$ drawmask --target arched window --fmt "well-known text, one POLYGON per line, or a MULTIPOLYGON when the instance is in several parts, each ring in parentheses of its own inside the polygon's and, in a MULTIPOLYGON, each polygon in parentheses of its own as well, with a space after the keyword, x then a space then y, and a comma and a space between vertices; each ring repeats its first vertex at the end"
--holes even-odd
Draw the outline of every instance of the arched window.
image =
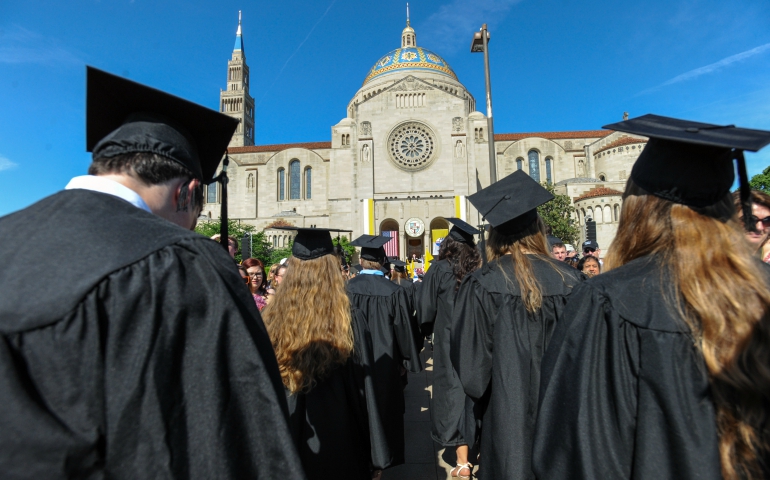
POLYGON ((540 182, 539 161, 539 154, 536 150, 532 150, 528 152, 529 172, 530 177, 534 179, 535 181, 540 182))
POLYGON ((305 170, 304 180, 305 182, 305 199, 312 199, 312 168, 308 166, 305 170))
POLYGON ((614 207, 614 221, 618 223, 619 219, 620 208, 618 204, 615 204, 614 207))
POLYGON ((545 161, 546 173, 546 180, 548 184, 552 184, 552 159, 551 157, 547 157, 545 161))
POLYGON ((290 199, 301 199, 301 189, 300 164, 299 160, 294 159, 290 162, 289 166, 290 186, 290 199))
POLYGON ((280 201, 285 200, 285 169, 281 167, 278 171, 278 180, 277 178, 278 186, 278 200, 280 201))
POLYGON ((522 170, 523 166, 523 158, 520 157, 516 159, 516 162, 517 170, 522 170))
POLYGON ((217 189, 218 183, 216 182, 210 183, 212 184, 207 185, 207 195, 206 202, 209 203, 217 203, 217 189))

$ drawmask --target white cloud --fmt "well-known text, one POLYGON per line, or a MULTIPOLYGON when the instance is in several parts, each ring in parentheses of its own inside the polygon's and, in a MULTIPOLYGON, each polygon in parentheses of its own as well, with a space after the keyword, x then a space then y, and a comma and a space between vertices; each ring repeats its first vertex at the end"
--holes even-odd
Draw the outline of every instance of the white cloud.
POLYGON ((18 165, 7 158, 7 157, 0 155, 0 171, 8 170, 17 167, 18 165))
MULTIPOLYGON (((462 48, 468 48, 470 44, 472 33, 478 30, 484 22, 489 23, 490 18, 498 21, 506 15, 511 8, 522 0, 454 0, 450 3, 442 6, 438 10, 424 21, 418 21, 419 27, 416 32, 418 36, 418 45, 420 45, 419 36, 430 38, 430 45, 440 46, 442 52, 452 52, 462 48)), ((412 20, 416 18, 412 9, 412 20)))
POLYGON ((82 55, 73 50, 62 47, 56 39, 49 38, 19 26, 13 26, 9 29, 0 29, 0 64, 42 64, 46 65, 61 64, 83 64, 82 55))

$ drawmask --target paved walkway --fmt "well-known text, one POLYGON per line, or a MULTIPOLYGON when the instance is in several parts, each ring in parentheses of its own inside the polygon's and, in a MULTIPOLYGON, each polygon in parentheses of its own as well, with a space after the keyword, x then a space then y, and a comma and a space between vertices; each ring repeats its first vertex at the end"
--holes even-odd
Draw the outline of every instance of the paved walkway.
POLYGON ((409 374, 409 382, 405 390, 405 403, 406 407, 405 418, 405 464, 386 470, 383 475, 383 480, 451 480, 450 472, 455 462, 454 448, 447 452, 430 437, 431 424, 430 400, 432 393, 433 359, 430 344, 426 342, 425 347, 421 355, 425 369, 419 374, 409 374))

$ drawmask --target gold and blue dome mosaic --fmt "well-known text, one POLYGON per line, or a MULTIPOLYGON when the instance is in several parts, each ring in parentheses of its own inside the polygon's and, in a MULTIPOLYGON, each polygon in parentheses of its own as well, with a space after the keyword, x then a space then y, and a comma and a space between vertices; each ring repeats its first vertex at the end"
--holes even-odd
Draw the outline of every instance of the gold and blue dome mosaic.
POLYGON ((449 76, 457 80, 457 77, 451 68, 443 58, 433 52, 421 47, 404 47, 392 51, 384 56, 372 67, 363 83, 365 84, 374 78, 384 74, 399 70, 425 70, 449 76))

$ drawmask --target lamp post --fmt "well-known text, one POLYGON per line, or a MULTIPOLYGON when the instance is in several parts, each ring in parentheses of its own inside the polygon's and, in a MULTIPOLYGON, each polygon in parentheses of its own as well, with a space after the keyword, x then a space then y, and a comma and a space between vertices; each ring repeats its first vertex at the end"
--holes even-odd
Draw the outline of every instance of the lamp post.
POLYGON ((486 83, 486 99, 488 132, 489 157, 490 179, 490 184, 497 182, 496 163, 496 155, 494 141, 494 135, 492 105, 491 86, 489 62, 488 45, 490 39, 490 35, 487 28, 487 24, 483 24, 479 32, 475 32, 471 46, 471 52, 474 53, 484 52, 485 77, 486 83))

